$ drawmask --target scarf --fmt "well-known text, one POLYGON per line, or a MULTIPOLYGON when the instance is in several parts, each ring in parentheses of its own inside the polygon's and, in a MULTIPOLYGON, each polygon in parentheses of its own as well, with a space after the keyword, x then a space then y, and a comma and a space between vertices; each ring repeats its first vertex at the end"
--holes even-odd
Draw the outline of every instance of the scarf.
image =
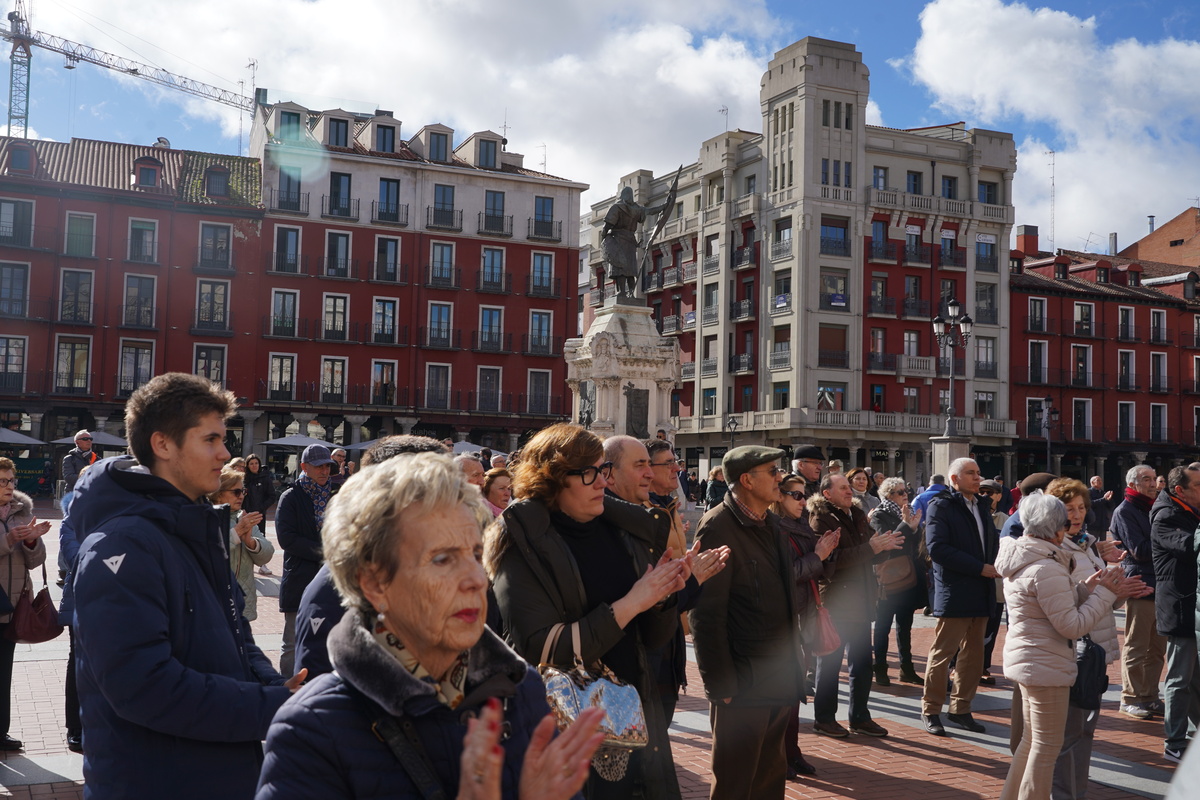
POLYGON ((880 512, 893 514, 898 518, 903 520, 903 513, 899 506, 894 502, 889 499, 882 499, 878 505, 876 510, 880 512))
POLYGON ((1175 503, 1187 511, 1200 521, 1200 514, 1196 510, 1173 494, 1168 492, 1168 497, 1175 503))
POLYGON ((1138 491, 1132 487, 1127 487, 1125 491, 1125 500, 1131 503, 1135 508, 1147 514, 1150 512, 1153 502, 1150 498, 1138 491))
POLYGON ((313 505, 315 520, 319 530, 323 525, 323 520, 330 497, 332 488, 328 482, 324 486, 320 486, 306 474, 302 474, 296 483, 309 497, 313 505))
POLYGON ((397 637, 384 626, 383 622, 377 620, 374 625, 373 634, 375 640, 417 679, 434 687, 437 701, 453 710, 464 700, 468 661, 468 651, 461 652, 444 679, 438 682, 417 660, 413 653, 402 644, 397 637))

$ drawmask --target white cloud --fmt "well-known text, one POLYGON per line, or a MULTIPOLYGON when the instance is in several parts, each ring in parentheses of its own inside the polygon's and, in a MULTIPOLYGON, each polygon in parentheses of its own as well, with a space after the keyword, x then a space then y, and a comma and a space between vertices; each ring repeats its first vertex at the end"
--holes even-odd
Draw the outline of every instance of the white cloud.
POLYGON ((1019 142, 1018 172, 1014 187, 1018 223, 1040 225, 1043 244, 1048 246, 1051 226, 1049 149, 1055 149, 1055 246, 1077 249, 1090 239, 1093 250, 1106 250, 1108 232, 1118 231, 1122 248, 1146 233, 1145 215, 1156 213, 1161 221, 1174 216, 1190 203, 1200 182, 1200 152, 1194 137, 1200 89, 1193 76, 1200 73, 1200 42, 1170 39, 1148 42, 1126 39, 1106 44, 1095 18, 1082 19, 1064 12, 993 0, 933 0, 921 13, 921 36, 904 65, 933 95, 937 109, 969 117, 972 123, 1001 130, 1032 127, 1042 133, 1019 142))

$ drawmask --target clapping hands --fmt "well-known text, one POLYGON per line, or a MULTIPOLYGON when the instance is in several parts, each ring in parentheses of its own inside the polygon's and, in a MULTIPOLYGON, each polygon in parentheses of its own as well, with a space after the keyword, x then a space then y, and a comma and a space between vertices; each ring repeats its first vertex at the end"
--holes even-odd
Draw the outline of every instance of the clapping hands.
POLYGON ((18 542, 22 542, 31 548, 35 546, 38 539, 49 531, 51 524, 48 520, 40 522, 35 518, 29 524, 14 526, 8 530, 7 536, 9 547, 15 547, 18 542))

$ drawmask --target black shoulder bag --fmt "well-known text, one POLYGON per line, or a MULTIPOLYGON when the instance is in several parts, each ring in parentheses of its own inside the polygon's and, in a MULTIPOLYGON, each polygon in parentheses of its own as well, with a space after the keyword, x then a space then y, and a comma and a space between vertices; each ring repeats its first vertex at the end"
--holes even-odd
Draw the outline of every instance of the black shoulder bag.
POLYGON ((1088 710, 1098 710, 1101 706, 1101 697, 1108 689, 1108 681, 1105 649, 1093 641, 1089 635, 1085 635, 1075 643, 1077 666, 1077 677, 1070 689, 1069 701, 1072 706, 1088 710))
POLYGON ((424 800, 448 800, 444 790, 411 720, 406 716, 397 718, 387 712, 374 701, 355 687, 346 683, 352 694, 357 698, 371 720, 371 728, 374 735, 390 749, 412 781, 416 784, 424 800))

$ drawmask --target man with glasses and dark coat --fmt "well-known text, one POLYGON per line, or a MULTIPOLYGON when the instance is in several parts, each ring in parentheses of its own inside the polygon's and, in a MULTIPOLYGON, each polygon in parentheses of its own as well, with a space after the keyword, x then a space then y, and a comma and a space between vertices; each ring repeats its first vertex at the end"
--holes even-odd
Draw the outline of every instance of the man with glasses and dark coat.
POLYGON ((783 748, 789 713, 802 696, 803 682, 801 650, 791 553, 768 506, 781 499, 779 485, 785 472, 778 467, 785 451, 761 446, 741 446, 726 452, 722 465, 730 490, 722 502, 704 515, 696 534, 704 551, 727 546, 731 552, 727 567, 710 579, 689 617, 699 670, 710 705, 713 780, 710 797, 715 800, 780 800, 784 795, 788 770, 783 748))
POLYGON ((96 461, 97 456, 93 449, 93 437, 88 430, 84 429, 77 432, 74 437, 75 447, 64 456, 62 463, 62 478, 65 484, 64 492, 72 492, 82 470, 96 461))
POLYGON ((806 498, 817 493, 825 460, 823 452, 819 447, 810 444, 797 447, 793 452, 792 468, 794 472, 804 478, 806 483, 805 488, 806 498))

